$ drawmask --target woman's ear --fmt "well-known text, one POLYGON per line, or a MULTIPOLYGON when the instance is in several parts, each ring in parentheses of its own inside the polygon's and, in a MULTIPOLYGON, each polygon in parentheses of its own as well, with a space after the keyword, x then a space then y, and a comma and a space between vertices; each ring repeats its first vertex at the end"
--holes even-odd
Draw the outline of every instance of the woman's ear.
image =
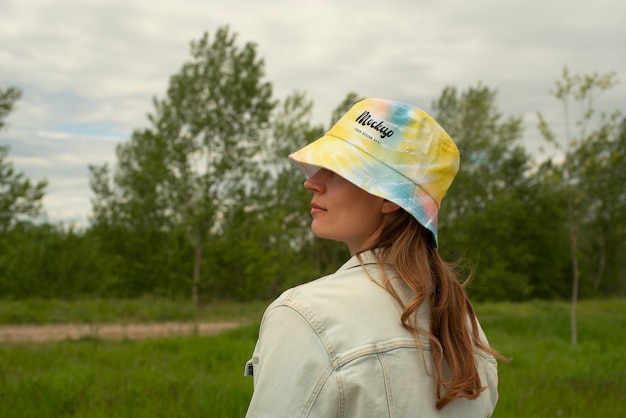
POLYGON ((392 202, 387 200, 383 200, 383 203, 381 207, 381 212, 384 213, 391 213, 396 211, 400 209, 400 207, 396 204, 392 202))

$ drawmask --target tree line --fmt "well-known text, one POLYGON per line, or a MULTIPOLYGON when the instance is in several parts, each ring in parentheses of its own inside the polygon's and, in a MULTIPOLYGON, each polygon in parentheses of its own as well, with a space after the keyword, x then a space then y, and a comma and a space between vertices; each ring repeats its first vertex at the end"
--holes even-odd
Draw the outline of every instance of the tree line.
MULTIPOLYGON (((164 98, 154 97, 146 128, 136 129, 128 140, 116 146, 116 163, 89 166, 92 210, 87 228, 40 221, 47 181, 35 183, 13 167, 7 146, 0 146, 0 299, 112 297, 130 298, 148 295, 192 300, 198 304, 218 299, 246 300, 274 298, 284 289, 334 271, 350 256, 342 244, 316 239, 309 230, 309 193, 302 187, 303 177, 287 160, 286 155, 320 136, 330 127, 312 122, 313 103, 304 92, 295 92, 280 101, 273 97, 272 84, 265 78, 264 63, 254 43, 241 44, 227 26, 191 42, 190 57, 171 78, 164 98)), ((603 297, 626 294, 626 121, 619 111, 609 114, 598 111, 596 97, 616 84, 615 74, 571 75, 566 68, 551 93, 565 108, 563 126, 551 127, 539 113, 537 119, 540 133, 557 152, 538 162, 520 143, 523 133, 521 116, 504 117, 497 109, 497 91, 479 83, 462 91, 449 85, 432 104, 432 114, 456 141, 461 152, 461 169, 441 207, 439 233, 443 257, 458 261, 459 268, 471 279, 467 290, 474 300, 523 300, 603 297), (561 139, 555 131, 567 132, 561 139)), ((21 90, 11 87, 0 91, 0 130, 21 96, 21 90)), ((351 91, 330 114, 331 123, 362 97, 351 91)))

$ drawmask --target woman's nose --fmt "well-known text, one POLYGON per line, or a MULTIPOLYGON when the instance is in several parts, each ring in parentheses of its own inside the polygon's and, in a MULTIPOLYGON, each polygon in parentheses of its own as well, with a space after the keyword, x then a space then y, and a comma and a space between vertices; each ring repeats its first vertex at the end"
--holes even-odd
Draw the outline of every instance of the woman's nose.
POLYGON ((313 192, 317 192, 319 193, 323 192, 325 187, 323 179, 324 175, 324 169, 320 169, 312 176, 305 180, 304 185, 305 188, 313 192))

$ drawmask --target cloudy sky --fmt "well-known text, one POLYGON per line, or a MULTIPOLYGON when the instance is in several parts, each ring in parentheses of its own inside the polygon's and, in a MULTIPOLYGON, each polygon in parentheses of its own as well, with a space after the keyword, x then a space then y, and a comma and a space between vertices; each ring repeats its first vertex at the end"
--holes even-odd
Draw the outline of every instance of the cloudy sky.
POLYGON ((152 97, 164 97, 169 79, 189 57, 189 43, 207 32, 212 35, 219 26, 229 25, 241 43, 253 41, 266 62, 267 80, 273 84, 276 98, 282 98, 295 90, 306 92, 315 104, 316 122, 328 124, 330 112, 350 91, 368 97, 383 97, 406 101, 427 110, 447 84, 462 89, 482 83, 498 91, 498 107, 505 116, 523 116, 525 123, 524 146, 535 154, 541 141, 536 129, 536 111, 540 111, 555 123, 560 123, 560 105, 548 94, 565 65, 575 74, 616 72, 621 83, 602 96, 599 107, 608 110, 623 109, 626 102, 626 2, 619 0, 470 0, 390 0, 375 2, 351 0, 223 0, 1 0, 0 5, 0 89, 15 85, 24 91, 17 108, 8 118, 8 128, 0 133, 0 145, 10 145, 10 161, 33 180, 49 179, 45 205, 49 220, 84 223, 91 208, 88 181, 88 164, 115 163, 114 150, 117 143, 128 140, 132 131, 147 126, 146 114, 152 112, 152 97))

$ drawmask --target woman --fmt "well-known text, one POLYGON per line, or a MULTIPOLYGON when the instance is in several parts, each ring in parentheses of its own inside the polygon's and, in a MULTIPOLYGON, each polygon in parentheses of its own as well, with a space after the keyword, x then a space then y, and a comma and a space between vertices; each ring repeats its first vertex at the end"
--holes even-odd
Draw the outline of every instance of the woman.
POLYGON ((441 259, 437 250, 437 214, 440 203, 458 170, 460 153, 449 135, 425 112, 407 104, 379 99, 366 99, 354 105, 323 137, 292 154, 289 159, 308 176, 304 186, 312 192, 312 231, 318 237, 345 242, 353 257, 335 273, 287 291, 269 306, 264 315, 256 348, 246 367, 246 375, 254 375, 254 391, 247 417, 486 417, 491 415, 497 400, 497 352, 490 348, 467 297, 452 268, 441 259))

